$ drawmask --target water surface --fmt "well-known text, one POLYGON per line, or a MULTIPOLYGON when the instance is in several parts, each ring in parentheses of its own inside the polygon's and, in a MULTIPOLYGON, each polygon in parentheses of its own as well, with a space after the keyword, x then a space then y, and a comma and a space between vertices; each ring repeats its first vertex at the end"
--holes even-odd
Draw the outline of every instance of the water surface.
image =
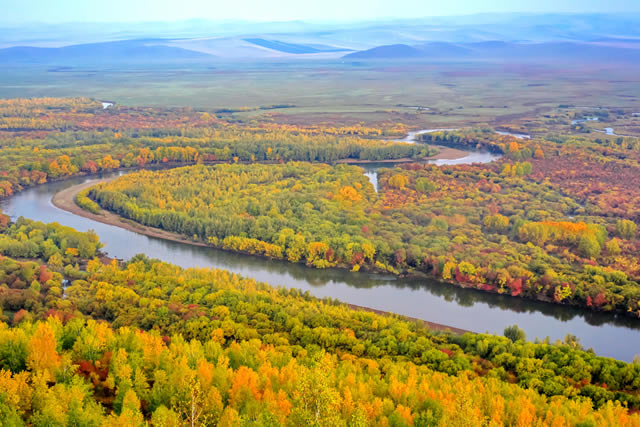
POLYGON ((530 135, 526 134, 517 133, 513 133, 505 131, 495 131, 495 133, 504 136, 512 136, 516 138, 517 139, 530 139, 531 137, 530 135))

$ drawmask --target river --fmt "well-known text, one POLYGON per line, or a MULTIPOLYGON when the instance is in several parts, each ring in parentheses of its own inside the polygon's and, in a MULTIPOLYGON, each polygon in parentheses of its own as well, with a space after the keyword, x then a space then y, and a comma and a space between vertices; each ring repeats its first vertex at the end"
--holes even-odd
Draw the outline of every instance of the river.
MULTIPOLYGON (((432 164, 440 166, 445 165, 470 164, 477 163, 487 163, 499 159, 500 155, 487 152, 469 152, 466 156, 457 158, 449 158, 431 159, 418 162, 419 163, 432 164)), ((378 191, 378 170, 381 168, 392 168, 404 162, 372 162, 354 164, 364 169, 365 174, 373 185, 377 194, 378 191)))
POLYGON ((517 139, 531 139, 531 136, 527 134, 517 133, 513 133, 505 131, 495 131, 495 133, 504 136, 512 136, 516 138, 517 139))
POLYGON ((433 128, 431 129, 426 129, 415 131, 408 132, 407 136, 405 138, 397 140, 397 142, 412 143, 416 143, 416 137, 419 135, 429 133, 440 132, 455 131, 459 128, 433 128))
MULTIPOLYGON (((337 269, 319 270, 295 264, 158 239, 83 218, 57 208, 51 202, 53 195, 66 188, 98 178, 76 177, 64 181, 49 183, 26 190, 0 203, 0 208, 14 219, 21 216, 44 222, 56 222, 85 231, 93 228, 105 245, 104 251, 113 257, 127 259, 139 253, 185 267, 213 267, 227 270, 277 286, 294 287, 321 297, 331 297, 348 303, 401 314, 472 331, 501 334, 505 326, 517 324, 526 331, 528 339, 549 337, 553 340, 561 339, 568 334, 576 335, 586 348, 593 348, 598 354, 628 361, 639 353, 640 320, 627 317, 593 312, 457 287, 429 279, 407 279, 384 275, 351 272, 337 269)), ((114 176, 121 173, 110 173, 100 177, 114 176)))

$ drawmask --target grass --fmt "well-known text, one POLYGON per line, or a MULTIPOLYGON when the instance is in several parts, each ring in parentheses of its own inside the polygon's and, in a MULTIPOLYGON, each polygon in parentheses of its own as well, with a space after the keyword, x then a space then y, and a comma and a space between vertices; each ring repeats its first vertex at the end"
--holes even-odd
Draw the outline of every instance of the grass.
POLYGON ((276 104, 296 104, 294 108, 233 114, 236 118, 247 119, 259 114, 285 114, 290 121, 319 122, 339 119, 346 123, 371 122, 389 119, 417 126, 475 125, 510 120, 513 116, 534 115, 562 104, 627 107, 638 105, 640 85, 634 80, 638 70, 609 68, 603 70, 604 66, 570 69, 551 66, 508 66, 486 63, 427 64, 421 63, 373 63, 366 65, 355 65, 339 61, 269 62, 258 64, 229 63, 215 65, 161 66, 98 70, 93 67, 73 66, 71 71, 48 71, 48 67, 30 66, 9 66, 4 68, 0 80, 0 97, 83 96, 113 100, 123 105, 174 106, 189 106, 206 109, 253 107, 276 104), (421 112, 397 105, 423 105, 431 109, 421 112))

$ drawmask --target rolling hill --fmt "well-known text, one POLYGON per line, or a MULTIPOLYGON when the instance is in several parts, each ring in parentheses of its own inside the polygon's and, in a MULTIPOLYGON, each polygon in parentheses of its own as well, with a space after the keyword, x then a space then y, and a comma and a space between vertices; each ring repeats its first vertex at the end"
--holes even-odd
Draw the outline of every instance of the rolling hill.
POLYGON ((261 38, 246 38, 245 41, 270 49, 286 53, 297 54, 311 54, 325 52, 343 52, 348 51, 348 49, 338 48, 332 46, 318 45, 309 45, 289 43, 276 40, 268 40, 261 38))
POLYGON ((186 61, 200 61, 214 59, 211 55, 177 47, 165 45, 163 40, 128 40, 122 41, 74 45, 54 48, 36 47, 13 47, 0 49, 0 59, 3 63, 68 65, 80 62, 84 64, 109 63, 134 63, 141 62, 148 63, 186 61))
POLYGON ((418 58, 426 56, 424 52, 414 47, 403 44, 396 44, 392 45, 385 45, 362 51, 351 53, 344 56, 344 58, 353 59, 381 59, 404 58, 418 58))
POLYGON ((627 44, 623 47, 604 45, 600 43, 563 41, 532 43, 522 43, 499 41, 487 41, 472 43, 459 43, 433 42, 412 46, 404 44, 385 45, 348 54, 342 58, 350 59, 391 60, 400 58, 413 59, 495 60, 544 61, 552 60, 562 62, 569 61, 594 62, 640 63, 640 47, 627 44))

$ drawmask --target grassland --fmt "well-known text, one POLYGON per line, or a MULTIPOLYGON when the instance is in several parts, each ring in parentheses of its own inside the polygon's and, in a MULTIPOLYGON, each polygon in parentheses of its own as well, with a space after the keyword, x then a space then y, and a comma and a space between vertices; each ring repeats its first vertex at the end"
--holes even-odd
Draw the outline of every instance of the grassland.
POLYGON ((577 66, 573 68, 536 64, 508 65, 492 63, 360 62, 329 61, 276 61, 256 63, 228 63, 181 66, 143 66, 99 69, 76 66, 66 68, 37 66, 13 66, 4 68, 0 81, 0 97, 83 96, 112 100, 122 105, 183 106, 213 110, 288 104, 293 108, 228 113, 238 120, 247 120, 257 115, 270 115, 276 121, 300 124, 331 122, 346 124, 363 122, 368 123, 391 120, 417 127, 440 127, 482 125, 506 125, 552 111, 561 104, 591 108, 602 106, 632 110, 637 105, 640 89, 635 70, 603 65, 577 66), (429 109, 418 110, 418 105, 429 109))

